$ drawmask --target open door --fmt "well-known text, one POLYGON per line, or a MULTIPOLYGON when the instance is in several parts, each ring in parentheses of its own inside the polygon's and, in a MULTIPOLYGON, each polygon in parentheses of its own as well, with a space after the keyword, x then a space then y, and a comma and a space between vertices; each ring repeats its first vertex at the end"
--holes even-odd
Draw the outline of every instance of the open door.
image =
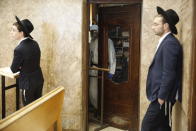
POLYGON ((110 44, 112 43, 114 47, 115 51, 115 57, 116 61, 115 72, 112 78, 108 78, 108 73, 105 73, 104 78, 104 121, 112 126, 123 129, 129 129, 132 131, 137 131, 139 123, 138 119, 139 107, 139 75, 140 53, 140 31, 141 9, 141 4, 135 4, 131 5, 127 5, 110 7, 101 7, 99 10, 99 28, 100 26, 99 35, 99 53, 99 62, 103 68, 109 68, 109 60, 108 49, 110 44))

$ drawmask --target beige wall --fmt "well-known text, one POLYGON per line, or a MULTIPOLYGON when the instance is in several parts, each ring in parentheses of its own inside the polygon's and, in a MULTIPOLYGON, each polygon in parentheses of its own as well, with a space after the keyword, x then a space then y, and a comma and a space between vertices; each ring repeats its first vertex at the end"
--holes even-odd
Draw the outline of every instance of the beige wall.
MULTIPOLYGON (((44 86, 44 93, 48 92, 59 85, 65 86, 65 99, 63 107, 62 118, 63 122, 62 123, 64 129, 71 129, 80 130, 82 127, 82 60, 82 8, 83 0, 27 0, 0 0, 0 23, 1 27, 0 34, 1 38, 0 45, 1 45, 0 52, 0 67, 9 66, 11 63, 14 49, 18 42, 11 40, 9 35, 10 29, 12 25, 15 20, 14 15, 16 15, 22 19, 27 18, 31 20, 35 28, 31 35, 37 40, 40 46, 42 52, 41 61, 41 66, 43 70, 44 74, 45 81, 44 86)), ((14 90, 7 94, 7 96, 9 105, 7 110, 10 114, 15 110, 13 105, 14 101, 13 96, 14 90)))
MULTIPOLYGON (((35 29, 32 34, 32 35, 39 43, 42 53, 41 64, 44 74, 45 81, 44 88, 44 94, 59 85, 63 85, 66 89, 65 98, 62 115, 63 125, 63 129, 82 130, 85 121, 81 119, 86 115, 84 111, 85 105, 82 106, 84 97, 82 94, 82 70, 83 70, 82 65, 85 60, 82 56, 82 51, 85 51, 82 42, 85 36, 82 31, 87 30, 82 25, 88 23, 81 17, 86 14, 86 8, 82 14, 82 8, 85 4, 84 0, 33 0, 29 1, 25 0, 1 0, 0 3, 0 18, 4 18, 0 20, 1 29, 0 32, 0 46, 1 44, 0 53, 0 67, 2 67, 10 65, 12 60, 13 51, 18 42, 12 41, 9 36, 10 28, 13 22, 15 22, 14 15, 18 15, 20 19, 26 18, 30 19, 34 25, 35 29), (85 23, 82 23, 83 19, 85 23)), ((156 13, 155 7, 158 5, 166 9, 171 8, 176 10, 180 17, 180 21, 177 26, 179 33, 177 36, 183 45, 184 55, 184 63, 183 96, 183 100, 182 104, 177 103, 174 108, 173 119, 174 131, 187 131, 187 124, 189 93, 189 83, 190 61, 192 37, 191 31, 192 23, 192 0, 143 0, 142 15, 141 45, 140 92, 140 124, 149 103, 146 98, 145 87, 147 71, 155 52, 156 44, 159 38, 153 35, 151 28, 150 29, 153 18, 156 13)), ((12 90, 7 93, 8 102, 9 104, 7 110, 10 115, 14 110, 14 105, 13 107, 14 100, 13 96, 14 90, 12 90)), ((10 79, 8 83, 14 83, 10 79)))
POLYGON ((193 8, 192 4, 193 0, 164 0, 166 1, 158 0, 151 0, 149 1, 145 0, 143 1, 142 22, 142 27, 141 48, 141 70, 140 77, 141 75, 140 82, 140 125, 147 108, 149 104, 149 103, 146 97, 146 80, 148 68, 151 62, 155 52, 156 46, 158 42, 158 37, 153 35, 152 29, 150 28, 153 20, 153 16, 157 14, 156 10, 156 6, 160 6, 166 9, 172 8, 173 9, 178 13, 180 18, 180 22, 177 24, 178 32, 179 32, 177 36, 179 39, 183 47, 184 55, 184 63, 183 74, 184 72, 183 81, 183 99, 182 104, 178 103, 175 105, 173 113, 173 130, 176 131, 187 131, 188 121, 188 109, 190 85, 190 65, 192 37, 191 31, 192 25, 192 19, 193 15, 192 12, 193 8))

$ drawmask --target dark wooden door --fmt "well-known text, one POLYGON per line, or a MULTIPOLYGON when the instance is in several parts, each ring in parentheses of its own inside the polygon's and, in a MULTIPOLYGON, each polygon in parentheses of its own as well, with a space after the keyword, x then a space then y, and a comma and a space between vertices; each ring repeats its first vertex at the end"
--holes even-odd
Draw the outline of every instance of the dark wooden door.
POLYGON ((100 26, 99 35, 99 61, 103 67, 108 68, 109 64, 108 49, 108 39, 112 40, 115 49, 116 57, 116 68, 115 73, 111 79, 108 78, 108 73, 105 73, 104 78, 104 120, 111 125, 119 128, 126 129, 130 128, 131 131, 135 131, 138 130, 138 126, 139 120, 138 122, 139 104, 139 73, 140 51, 140 26, 141 12, 141 8, 140 4, 131 5, 112 7, 104 7, 100 8, 99 17, 99 28, 100 26))

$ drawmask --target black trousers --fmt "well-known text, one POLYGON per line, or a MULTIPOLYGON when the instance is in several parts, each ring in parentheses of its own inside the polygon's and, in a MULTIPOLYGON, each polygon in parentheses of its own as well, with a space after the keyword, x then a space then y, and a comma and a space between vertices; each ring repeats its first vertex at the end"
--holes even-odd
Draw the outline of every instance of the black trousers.
POLYGON ((27 89, 23 89, 22 92, 22 96, 23 104, 24 106, 29 104, 42 96, 42 93, 43 83, 41 84, 37 84, 29 85, 31 86, 27 89))
POLYGON ((167 111, 166 109, 167 115, 165 115, 165 105, 166 107, 165 103, 162 105, 159 104, 158 100, 155 101, 150 103, 150 104, 144 117, 142 122, 141 131, 171 131, 171 127, 169 125, 169 103, 167 106, 167 111))

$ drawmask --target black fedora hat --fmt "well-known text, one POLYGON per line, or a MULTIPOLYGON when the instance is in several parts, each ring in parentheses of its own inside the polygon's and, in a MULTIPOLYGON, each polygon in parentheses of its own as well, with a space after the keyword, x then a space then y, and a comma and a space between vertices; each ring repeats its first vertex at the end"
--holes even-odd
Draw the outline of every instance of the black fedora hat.
POLYGON ((33 39, 33 37, 29 34, 33 31, 34 27, 33 24, 27 19, 21 20, 16 16, 15 16, 17 23, 22 27, 22 31, 28 36, 33 39))
POLYGON ((175 11, 171 9, 169 9, 165 11, 161 8, 162 7, 157 6, 157 10, 158 14, 161 14, 165 19, 169 25, 170 29, 172 33, 177 34, 177 32, 178 34, 177 29, 175 25, 179 22, 179 17, 175 11))

